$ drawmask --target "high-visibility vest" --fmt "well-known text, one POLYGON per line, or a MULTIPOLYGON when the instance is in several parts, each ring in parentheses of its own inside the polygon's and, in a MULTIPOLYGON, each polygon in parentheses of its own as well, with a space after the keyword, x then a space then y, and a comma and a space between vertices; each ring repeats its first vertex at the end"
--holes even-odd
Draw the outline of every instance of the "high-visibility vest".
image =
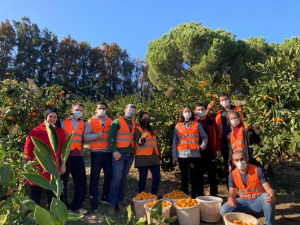
POLYGON ((262 193, 266 192, 261 182, 258 177, 257 171, 257 167, 253 165, 249 164, 248 165, 248 175, 247 186, 244 185, 239 171, 238 168, 234 169, 232 173, 233 173, 233 176, 235 184, 239 190, 240 194, 240 198, 248 198, 249 200, 253 200, 259 197, 262 193))
MULTIPOLYGON (((217 113, 216 118, 215 118, 217 126, 219 130, 219 134, 221 138, 222 137, 223 129, 222 118, 221 113, 222 115, 223 110, 219 110, 217 113)), ((242 107, 238 106, 239 107, 235 107, 234 110, 238 112, 240 112, 242 111, 242 107)), ((244 118, 243 114, 241 113, 240 114, 242 121, 244 118)))
POLYGON ((66 119, 64 122, 64 130, 66 138, 70 136, 70 134, 74 131, 72 143, 70 151, 77 149, 80 150, 82 150, 82 145, 84 129, 84 122, 82 121, 79 122, 78 129, 75 131, 74 127, 73 127, 71 119, 66 119))
POLYGON ((147 135, 145 139, 146 139, 146 141, 143 146, 136 145, 136 155, 140 156, 141 155, 152 155, 154 149, 157 155, 159 155, 158 149, 156 136, 155 134, 151 135, 152 134, 148 131, 143 131, 141 127, 139 126, 135 127, 143 134, 144 133, 147 135))
POLYGON ((101 149, 108 148, 110 147, 109 142, 109 134, 111 127, 112 119, 109 118, 105 119, 105 126, 104 130, 103 127, 101 123, 97 118, 93 117, 89 119, 89 120, 91 124, 93 134, 94 133, 102 133, 104 134, 104 138, 98 138, 92 141, 90 141, 90 148, 93 149, 101 149))
POLYGON ((236 151, 237 150, 241 151, 245 151, 246 148, 245 145, 243 133, 243 126, 240 126, 236 139, 234 136, 234 131, 232 130, 230 138, 232 151, 236 151))
POLYGON ((131 119, 133 126, 130 133, 128 125, 123 117, 119 117, 118 119, 120 124, 120 128, 118 131, 116 140, 117 142, 117 148, 125 148, 130 146, 130 143, 134 149, 135 146, 134 139, 134 135, 136 126, 135 122, 132 120, 131 119))
POLYGON ((190 125, 188 130, 182 122, 180 122, 176 125, 178 125, 177 129, 179 141, 178 140, 177 151, 182 151, 187 149, 191 149, 196 150, 194 149, 199 149, 199 143, 200 135, 198 129, 198 123, 197 121, 193 121, 191 125, 190 125))

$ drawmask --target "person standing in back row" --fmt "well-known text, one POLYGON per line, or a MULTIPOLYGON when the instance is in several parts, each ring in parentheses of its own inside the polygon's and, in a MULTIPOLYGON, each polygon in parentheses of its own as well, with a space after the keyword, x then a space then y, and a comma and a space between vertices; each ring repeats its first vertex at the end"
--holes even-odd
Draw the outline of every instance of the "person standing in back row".
POLYGON ((83 112, 84 107, 81 103, 77 102, 72 105, 71 112, 71 116, 60 124, 65 133, 66 139, 74 131, 73 139, 68 159, 66 163, 66 172, 62 176, 64 186, 62 198, 63 201, 71 211, 75 211, 80 214, 83 215, 87 213, 87 210, 83 208, 83 203, 86 196, 86 192, 87 180, 84 160, 82 155, 83 147, 83 143, 84 123, 81 119, 83 112), (68 181, 71 173, 74 183, 74 196, 72 204, 68 204, 68 181))
POLYGON ((133 119, 136 109, 135 105, 131 104, 127 104, 125 110, 124 109, 125 115, 114 120, 111 126, 110 134, 109 138, 110 144, 111 149, 113 153, 112 161, 113 167, 113 177, 111 182, 109 198, 109 209, 108 213, 110 216, 115 215, 115 210, 126 211, 126 207, 124 204, 124 194, 126 183, 127 177, 134 159, 135 151, 135 146, 134 135, 136 127, 135 121, 133 119))
POLYGON ((112 176, 112 153, 110 149, 109 140, 109 134, 111 127, 112 119, 107 116, 107 104, 104 102, 98 102, 96 105, 96 115, 89 119, 85 126, 84 140, 90 142, 91 156, 91 166, 90 185, 91 207, 93 211, 98 209, 98 192, 99 194, 98 185, 101 171, 103 167, 104 173, 104 178, 102 199, 101 202, 109 205, 109 193, 112 176))
POLYGON ((179 163, 182 179, 181 183, 182 189, 184 193, 188 194, 189 174, 189 170, 190 172, 191 181, 192 187, 192 198, 197 198, 195 197, 204 195, 201 181, 202 180, 198 178, 201 164, 200 156, 201 157, 200 151, 205 150, 208 140, 207 135, 203 129, 202 125, 196 121, 195 122, 195 117, 190 106, 185 104, 181 110, 179 117, 179 120, 175 128, 173 140, 173 147, 172 151, 173 165, 179 163))

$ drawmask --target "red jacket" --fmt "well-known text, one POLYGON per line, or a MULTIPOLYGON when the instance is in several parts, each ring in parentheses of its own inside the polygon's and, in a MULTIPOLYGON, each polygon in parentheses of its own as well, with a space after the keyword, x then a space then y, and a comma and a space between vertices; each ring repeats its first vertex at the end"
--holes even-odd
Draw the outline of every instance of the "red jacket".
MULTIPOLYGON (((35 160, 34 149, 34 145, 32 141, 31 137, 35 137, 40 139, 41 140, 51 149, 53 158, 55 159, 55 156, 54 151, 51 146, 48 136, 46 128, 44 121, 42 124, 34 128, 29 134, 26 141, 24 149, 24 153, 26 154, 25 159, 26 161, 35 160)), ((59 140, 59 147, 58 152, 57 154, 59 158, 58 157, 59 169, 61 165, 61 158, 62 148, 66 140, 64 131, 61 128, 55 127, 59 140)), ((43 176, 49 181, 50 181, 50 174, 43 169, 41 165, 37 165, 37 166, 40 170, 41 171, 43 176)), ((35 185, 31 182, 27 181, 28 184, 33 185, 35 185)))
MULTIPOLYGON (((210 117, 206 115, 206 117, 208 120, 209 127, 209 131, 208 133, 205 129, 206 134, 207 132, 208 138, 208 145, 210 145, 208 149, 212 149, 211 150, 216 157, 216 151, 221 151, 221 141, 219 135, 219 131, 214 118, 210 117)), ((197 116, 195 120, 199 122, 200 120, 197 116)))

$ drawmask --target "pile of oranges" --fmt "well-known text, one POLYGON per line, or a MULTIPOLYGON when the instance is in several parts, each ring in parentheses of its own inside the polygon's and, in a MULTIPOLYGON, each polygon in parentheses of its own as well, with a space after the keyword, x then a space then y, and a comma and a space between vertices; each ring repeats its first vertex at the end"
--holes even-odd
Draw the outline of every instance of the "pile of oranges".
POLYGON ((174 189, 171 193, 167 193, 165 196, 166 198, 171 199, 177 199, 186 198, 187 196, 183 191, 175 190, 174 189))
MULTIPOLYGON (((155 200, 151 202, 146 204, 146 207, 151 208, 158 202, 161 200, 155 200)), ((166 206, 170 206, 170 203, 163 200, 162 204, 163 208, 168 207, 166 206)))
POLYGON ((187 208, 195 206, 199 204, 197 200, 193 199, 190 197, 187 199, 182 199, 178 201, 174 204, 176 204, 176 206, 183 208, 187 208))
POLYGON ((242 225, 254 225, 251 223, 247 224, 247 223, 240 220, 233 220, 232 223, 242 225))
POLYGON ((133 198, 136 200, 148 200, 156 198, 156 195, 150 193, 142 192, 138 194, 133 198))

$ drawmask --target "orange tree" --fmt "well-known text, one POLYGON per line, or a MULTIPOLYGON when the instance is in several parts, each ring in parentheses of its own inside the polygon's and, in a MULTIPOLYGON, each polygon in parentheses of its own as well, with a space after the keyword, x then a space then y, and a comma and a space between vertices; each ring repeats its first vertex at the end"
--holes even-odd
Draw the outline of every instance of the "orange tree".
POLYGON ((246 111, 247 115, 246 120, 252 124, 261 137, 262 142, 260 146, 254 146, 254 150, 258 161, 260 161, 266 166, 271 165, 281 158, 287 158, 298 151, 300 146, 300 137, 299 133, 300 123, 300 82, 299 63, 296 58, 299 58, 299 49, 292 49, 280 53, 276 56, 270 58, 263 64, 256 65, 253 69, 261 72, 265 75, 261 78, 252 86, 248 84, 250 91, 250 95, 247 101, 246 111))

